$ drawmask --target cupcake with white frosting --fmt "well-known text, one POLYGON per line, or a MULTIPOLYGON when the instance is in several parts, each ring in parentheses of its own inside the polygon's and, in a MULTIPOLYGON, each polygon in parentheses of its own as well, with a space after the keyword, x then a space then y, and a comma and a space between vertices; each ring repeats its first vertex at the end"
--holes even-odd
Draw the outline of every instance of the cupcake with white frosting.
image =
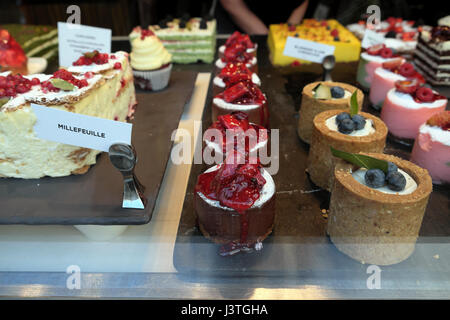
POLYGON ((133 38, 131 42, 132 51, 130 55, 130 63, 133 69, 135 82, 138 87, 145 90, 163 90, 169 83, 172 66, 172 56, 164 47, 162 43, 155 35, 152 31, 146 29, 142 29, 139 36, 133 38))

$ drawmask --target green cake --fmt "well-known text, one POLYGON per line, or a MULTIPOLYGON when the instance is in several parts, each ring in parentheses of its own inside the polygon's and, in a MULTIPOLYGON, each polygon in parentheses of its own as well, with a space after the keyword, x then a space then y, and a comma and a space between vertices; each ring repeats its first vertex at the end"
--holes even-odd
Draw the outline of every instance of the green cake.
MULTIPOLYGON (((216 49, 216 19, 196 18, 182 19, 167 19, 162 21, 157 25, 148 26, 162 42, 164 46, 172 55, 172 61, 175 63, 195 63, 199 61, 207 63, 212 63, 214 59, 216 49)), ((130 34, 130 41, 140 35, 141 28, 136 26, 130 34)))
POLYGON ((58 37, 57 28, 55 27, 43 25, 31 25, 9 24, 0 25, 0 29, 6 29, 16 40, 21 46, 28 57, 42 57, 48 60, 50 60, 57 57, 58 53, 58 37))

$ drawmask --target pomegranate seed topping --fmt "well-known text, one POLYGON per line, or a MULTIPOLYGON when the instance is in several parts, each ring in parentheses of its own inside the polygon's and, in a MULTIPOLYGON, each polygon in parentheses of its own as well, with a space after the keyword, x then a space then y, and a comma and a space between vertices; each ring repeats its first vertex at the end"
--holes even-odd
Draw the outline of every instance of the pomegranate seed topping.
POLYGON ((37 78, 32 78, 31 83, 31 85, 34 85, 32 86, 40 84, 40 80, 37 78))
POLYGON ((122 67, 122 66, 120 62, 116 62, 114 65, 114 69, 121 69, 122 67))

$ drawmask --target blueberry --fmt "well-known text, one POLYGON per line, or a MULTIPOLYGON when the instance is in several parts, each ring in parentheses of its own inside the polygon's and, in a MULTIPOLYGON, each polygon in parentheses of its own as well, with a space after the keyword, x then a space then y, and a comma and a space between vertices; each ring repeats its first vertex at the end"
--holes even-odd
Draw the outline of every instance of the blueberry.
POLYGON ((202 29, 207 29, 207 21, 204 19, 202 19, 200 23, 200 24, 199 28, 202 29))
POLYGON ((335 119, 337 126, 342 120, 346 119, 350 119, 350 114, 345 112, 341 112, 343 113, 339 113, 336 117, 335 119))
POLYGON ((338 131, 341 133, 345 134, 349 134, 353 132, 355 127, 354 122, 350 119, 343 119, 342 121, 338 123, 338 131))
POLYGON ((336 38, 335 36, 333 40, 337 42, 341 40, 340 39, 337 35, 336 38))
POLYGON ((340 98, 344 97, 345 93, 345 90, 340 87, 336 86, 332 86, 334 87, 331 87, 331 94, 333 98, 340 98))
POLYGON ((392 172, 396 172, 398 171, 398 167, 392 162, 388 161, 388 174, 392 172))
POLYGON ((364 128, 366 123, 366 121, 364 117, 360 115, 356 114, 352 116, 352 121, 354 122, 355 126, 355 130, 360 130, 364 128))
POLYGON ((385 182, 385 175, 383 171, 379 169, 369 169, 365 174, 365 179, 366 185, 372 188, 378 188, 384 186, 385 182))
POLYGON ((403 191, 406 185, 406 179, 403 174, 397 171, 395 172, 390 172, 386 177, 387 184, 388 188, 394 191, 403 191))

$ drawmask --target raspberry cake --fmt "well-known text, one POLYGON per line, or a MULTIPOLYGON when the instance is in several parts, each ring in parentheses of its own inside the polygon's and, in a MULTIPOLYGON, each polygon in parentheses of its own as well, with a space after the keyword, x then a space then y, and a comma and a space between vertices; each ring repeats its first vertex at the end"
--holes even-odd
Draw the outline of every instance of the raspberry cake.
POLYGON ((204 135, 204 139, 206 147, 210 151, 214 151, 215 156, 218 155, 222 160, 224 155, 234 150, 238 150, 242 153, 248 153, 256 155, 259 149, 267 148, 268 142, 268 130, 259 125, 248 122, 248 115, 240 111, 225 115, 218 116, 218 120, 211 125, 206 131, 204 135))
POLYGON ((267 104, 267 99, 258 86, 247 81, 248 82, 239 82, 228 88, 224 91, 214 97, 212 105, 212 122, 217 121, 218 116, 228 114, 234 111, 241 111, 247 114, 249 122, 257 124, 262 126, 268 128, 269 124, 269 112, 267 104))
POLYGON ((420 126, 418 135, 415 141, 411 156, 411 161, 423 168, 427 169, 432 177, 433 183, 440 184, 450 184, 450 111, 443 111, 443 112, 433 115, 427 122, 420 126))
POLYGON ((213 82, 213 94, 214 96, 225 90, 225 88, 229 87, 239 82, 244 81, 248 81, 258 86, 261 86, 261 81, 257 74, 251 71, 246 67, 244 63, 239 62, 235 63, 231 62, 221 69, 220 73, 214 77, 213 82))
POLYGON ((363 154, 378 160, 386 161, 387 170, 373 169, 366 170, 359 165, 353 164, 338 158, 334 172, 335 177, 331 195, 327 232, 337 249, 352 258, 364 264, 389 265, 398 263, 406 259, 413 253, 424 215, 432 188, 431 178, 427 171, 410 162, 391 155, 373 153, 363 154))
POLYGON ((426 78, 428 82, 434 85, 450 85, 450 26, 439 26, 434 28, 431 30, 423 30, 420 35, 416 52, 415 50, 414 62, 426 78))
POLYGON ((198 177, 194 195, 194 205, 198 220, 199 227, 204 236, 216 243, 221 244, 220 254, 224 256, 232 255, 241 252, 247 252, 261 249, 263 240, 272 232, 275 215, 275 184, 269 173, 259 165, 257 160, 246 159, 238 153, 229 154, 224 163, 210 168, 198 177))
POLYGON ((424 84, 425 82, 423 77, 414 67, 411 63, 405 62, 399 58, 383 63, 381 67, 375 69, 373 80, 371 85, 369 98, 370 100, 371 106, 378 110, 382 107, 385 98, 389 90, 395 87, 395 81, 400 80, 404 81, 409 78, 416 78, 419 84, 424 84))
POLYGON ((237 44, 234 46, 226 48, 222 57, 216 60, 215 67, 216 65, 216 73, 220 73, 223 68, 229 63, 238 63, 238 62, 242 63, 249 69, 253 72, 257 74, 257 60, 256 56, 252 54, 247 52, 246 46, 239 44, 237 44))
POLYGON ((309 144, 310 144, 313 127, 313 120, 316 115, 324 111, 337 109, 348 110, 349 108, 349 100, 352 94, 356 91, 357 93, 357 101, 359 105, 362 105, 364 97, 362 91, 348 84, 337 82, 325 82, 321 81, 308 84, 302 89, 302 95, 301 106, 299 112, 299 120, 297 130, 300 139, 309 144))
POLYGON ((405 60, 403 57, 396 55, 392 49, 387 47, 383 44, 379 44, 371 47, 361 54, 360 60, 358 65, 357 74, 357 81, 364 89, 368 91, 371 86, 375 70, 380 67, 385 62, 398 58, 405 60))
POLYGON ((446 108, 448 100, 443 96, 429 88, 424 86, 420 86, 417 80, 413 78, 414 79, 395 82, 395 88, 389 90, 383 105, 381 113, 381 118, 388 126, 390 135, 397 141, 408 145, 412 145, 412 140, 416 138, 420 127, 424 123, 434 114, 441 112, 446 108))
POLYGON ((225 44, 219 47, 218 51, 219 55, 218 53, 219 58, 225 57, 224 56, 226 49, 231 48, 229 47, 243 46, 246 48, 246 52, 256 57, 257 55, 257 44, 253 43, 250 38, 249 35, 245 34, 241 34, 239 31, 235 31, 227 40, 225 44))
POLYGON ((362 112, 352 115, 341 110, 329 110, 318 114, 314 119, 313 124, 314 125, 307 163, 307 171, 311 180, 318 186, 326 190, 330 191, 333 186, 335 159, 331 153, 330 146, 336 149, 351 153, 368 152, 382 153, 384 150, 386 138, 388 130, 384 123, 377 117, 368 113, 362 112))
MULTIPOLYGON (((107 61, 92 61, 91 66, 94 70, 78 74, 62 69, 51 75, 40 74, 32 76, 23 76, 4 73, 0 74, 0 92, 2 104, 0 108, 0 139, 2 143, 0 147, 0 176, 31 179, 40 178, 45 176, 58 177, 85 173, 91 165, 95 164, 99 151, 38 139, 34 131, 36 117, 29 103, 34 103, 56 109, 119 121, 126 121, 133 111, 136 103, 132 72, 128 62, 128 54, 124 52, 119 52, 107 56, 107 61), (115 63, 120 63, 120 68, 114 68, 115 63), (96 67, 103 68, 100 72, 96 67), (102 65, 108 65, 104 70, 102 65)), ((72 66, 78 68, 87 66, 72 66)))

